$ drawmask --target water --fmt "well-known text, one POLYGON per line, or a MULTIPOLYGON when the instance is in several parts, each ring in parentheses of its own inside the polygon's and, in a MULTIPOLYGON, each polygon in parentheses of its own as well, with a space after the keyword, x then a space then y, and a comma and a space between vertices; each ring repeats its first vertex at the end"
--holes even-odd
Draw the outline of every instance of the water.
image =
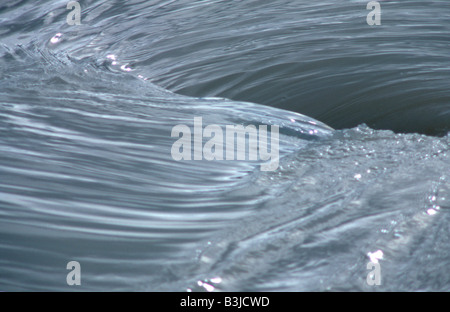
POLYGON ((82 25, 72 27, 66 23, 66 1, 22 1, 2 1, 0 12, 0 291, 74 290, 193 291, 293 291, 324 290, 401 291, 450 290, 449 258, 450 158, 449 24, 450 6, 447 1, 382 2, 382 26, 367 26, 365 1, 166 1, 81 1, 82 25), (181 124, 192 126, 195 117, 202 117, 204 125, 266 124, 280 126, 280 162, 277 171, 261 171, 260 162, 242 160, 228 161, 176 161, 171 157, 172 127, 181 124), (380 250, 381 286, 367 285, 367 264, 380 250), (79 261, 82 273, 81 286, 67 286, 67 262, 79 261))

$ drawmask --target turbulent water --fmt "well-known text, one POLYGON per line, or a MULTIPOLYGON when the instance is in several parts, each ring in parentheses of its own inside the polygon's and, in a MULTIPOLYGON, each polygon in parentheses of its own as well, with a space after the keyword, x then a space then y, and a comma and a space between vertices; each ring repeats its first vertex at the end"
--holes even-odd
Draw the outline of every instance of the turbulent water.
POLYGON ((66 8, 68 1, 2 0, 0 4, 0 291, 85 290, 172 291, 393 291, 450 291, 450 213, 450 55, 450 3, 446 1, 381 1, 381 25, 367 25, 367 1, 322 1, 284 0, 127 1, 81 0, 81 25, 69 25, 66 19, 71 10, 66 8), (171 152, 175 139, 171 130, 178 125, 194 126, 194 117, 202 117, 203 125, 279 125, 279 168, 274 171, 261 171, 261 161, 241 160, 175 160, 171 152), (81 268, 81 286, 67 286, 69 261, 79 261, 81 268), (379 262, 381 285, 368 284, 368 262, 379 262))

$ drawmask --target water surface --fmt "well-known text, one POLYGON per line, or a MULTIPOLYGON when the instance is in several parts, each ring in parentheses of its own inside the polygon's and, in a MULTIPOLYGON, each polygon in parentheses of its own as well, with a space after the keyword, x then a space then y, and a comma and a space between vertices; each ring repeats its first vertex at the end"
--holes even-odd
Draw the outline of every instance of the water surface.
POLYGON ((382 26, 367 26, 365 1, 170 1, 81 1, 82 25, 68 26, 66 1, 22 1, 0 3, 0 291, 80 290, 87 291, 309 291, 314 290, 399 291, 450 290, 449 259, 450 158, 449 59, 448 51, 450 6, 447 1, 382 1, 382 26), (280 126, 280 162, 277 171, 262 172, 258 161, 175 161, 171 156, 172 128, 180 123, 192 127, 195 116, 203 118, 203 125, 263 124, 280 126), (382 251, 381 267, 382 285, 375 287, 367 285, 369 254, 382 251), (79 261, 82 272, 82 286, 67 286, 68 261, 79 261))

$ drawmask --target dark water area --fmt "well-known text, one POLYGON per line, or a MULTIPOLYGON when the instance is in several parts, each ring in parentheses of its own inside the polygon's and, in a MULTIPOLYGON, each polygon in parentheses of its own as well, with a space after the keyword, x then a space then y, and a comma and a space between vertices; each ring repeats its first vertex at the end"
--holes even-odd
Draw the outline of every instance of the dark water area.
POLYGON ((337 129, 356 127, 363 122, 375 129, 386 129, 406 133, 416 132, 431 135, 445 135, 450 129, 450 119, 448 78, 450 74, 450 57, 447 52, 450 42, 450 3, 445 1, 382 1, 382 25, 370 28, 366 23, 366 1, 270 1, 229 1, 179 8, 155 17, 157 28, 161 27, 161 37, 156 40, 152 34, 137 33, 147 52, 135 51, 135 46, 126 49, 127 62, 138 68, 151 64, 151 72, 144 71, 154 82, 175 92, 192 96, 218 96, 237 100, 253 102, 298 112, 317 119, 337 129))
POLYGON ((450 127, 449 1, 381 1, 381 25, 367 25, 367 1, 119 1, 103 0, 81 1, 81 25, 67 24, 67 1, 0 1, 0 291, 342 291, 449 291, 450 127), (173 128, 178 125, 195 126, 195 117, 201 117, 204 125, 266 125, 279 127, 279 162, 275 171, 264 171, 260 160, 176 160, 173 156, 173 128), (79 261, 82 274, 80 287, 67 285, 68 262, 79 261), (367 282, 368 262, 380 263, 382 285, 372 286, 367 282))

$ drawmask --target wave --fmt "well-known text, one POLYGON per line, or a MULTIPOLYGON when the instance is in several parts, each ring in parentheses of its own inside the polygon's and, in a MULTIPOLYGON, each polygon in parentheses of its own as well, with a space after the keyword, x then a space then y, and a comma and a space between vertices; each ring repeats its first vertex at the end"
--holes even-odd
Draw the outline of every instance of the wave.
POLYGON ((377 290, 447 290, 449 179, 448 91, 444 84, 447 74, 444 32, 447 24, 439 24, 448 4, 436 0, 424 10, 424 2, 410 1, 407 12, 397 1, 382 6, 395 20, 384 19, 382 28, 354 28, 366 14, 364 1, 352 1, 341 4, 326 2, 283 1, 267 3, 259 1, 135 1, 119 2, 98 0, 82 2, 82 26, 67 26, 65 6, 56 7, 52 2, 17 1, 0 6, 0 270, 2 290, 113 290, 225 291, 374 290, 366 282, 367 266, 372 254, 381 255, 382 284, 377 290), (194 129, 194 117, 201 117, 204 125, 262 125, 279 127, 279 167, 274 171, 261 171, 261 161, 246 159, 228 161, 188 160, 176 161, 170 153, 175 141, 171 131, 179 124, 194 129), (83 285, 76 289, 66 285, 67 262, 80 261, 83 285), (442 14, 430 20, 428 15, 438 12, 442 14), (398 132, 422 132, 439 136, 398 132))

